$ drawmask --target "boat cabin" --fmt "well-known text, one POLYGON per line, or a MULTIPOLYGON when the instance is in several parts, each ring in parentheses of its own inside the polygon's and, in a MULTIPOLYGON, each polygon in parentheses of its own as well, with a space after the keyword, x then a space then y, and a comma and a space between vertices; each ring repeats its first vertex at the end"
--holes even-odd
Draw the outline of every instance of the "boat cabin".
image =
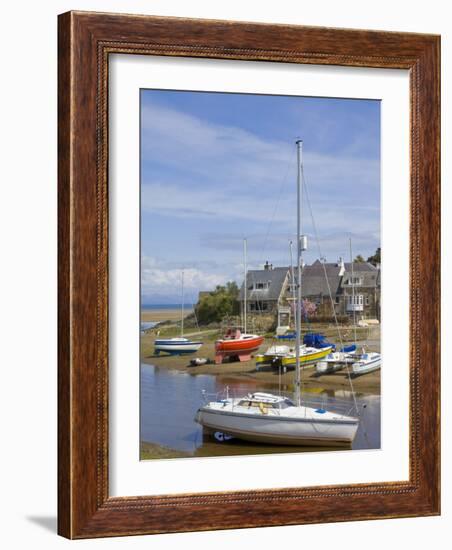
POLYGON ((277 409, 283 409, 294 406, 293 402, 289 398, 282 396, 277 396, 269 394, 263 393, 256 393, 252 394, 249 394, 238 402, 238 406, 247 407, 247 408, 256 407, 262 409, 262 407, 277 409))

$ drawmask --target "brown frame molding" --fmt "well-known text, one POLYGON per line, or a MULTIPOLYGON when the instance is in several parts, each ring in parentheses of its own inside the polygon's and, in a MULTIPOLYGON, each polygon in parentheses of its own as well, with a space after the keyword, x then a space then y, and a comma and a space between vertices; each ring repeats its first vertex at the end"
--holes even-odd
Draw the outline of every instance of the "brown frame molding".
POLYGON ((431 35, 279 25, 82 12, 69 12, 59 16, 58 63, 58 207, 59 211, 58 278, 59 307, 58 320, 58 455, 58 531, 62 536, 73 538, 237 528, 400 517, 438 515, 440 508, 440 278, 440 94, 440 37, 431 35), (411 133, 410 322, 410 481, 385 483, 139 497, 109 497, 108 490, 108 60, 111 53, 180 56, 405 69, 410 70, 411 133))

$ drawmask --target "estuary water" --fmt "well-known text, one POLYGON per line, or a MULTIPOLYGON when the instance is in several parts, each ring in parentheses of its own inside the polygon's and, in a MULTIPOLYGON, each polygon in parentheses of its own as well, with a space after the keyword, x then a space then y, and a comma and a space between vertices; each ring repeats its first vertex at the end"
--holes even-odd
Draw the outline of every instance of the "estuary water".
MULTIPOLYGON (((260 382, 251 378, 242 380, 225 376, 218 377, 213 375, 196 375, 146 364, 141 364, 140 421, 141 441, 167 447, 191 456, 217 456, 295 452, 309 452, 332 449, 309 447, 287 447, 250 443, 236 439, 223 442, 217 441, 214 437, 203 434, 202 427, 194 421, 195 413, 203 403, 203 391, 208 393, 212 401, 213 395, 223 392, 227 385, 231 395, 241 395, 255 391, 279 392, 278 384, 260 382)), ((361 422, 351 449, 380 449, 380 395, 357 394, 356 398, 361 414, 361 422)), ((325 390, 320 389, 314 392, 310 391, 303 392, 303 398, 310 404, 316 404, 343 412, 344 405, 350 410, 349 414, 354 415, 352 392, 325 390)), ((292 387, 281 388, 284 394, 291 395, 292 387)))

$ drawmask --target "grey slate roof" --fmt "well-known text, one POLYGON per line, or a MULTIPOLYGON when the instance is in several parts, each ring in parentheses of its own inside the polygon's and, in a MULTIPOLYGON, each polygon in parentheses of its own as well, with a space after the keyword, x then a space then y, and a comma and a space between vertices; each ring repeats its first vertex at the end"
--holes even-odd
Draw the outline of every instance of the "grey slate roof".
MULTIPOLYGON (((328 286, 325 276, 325 270, 330 287, 333 296, 341 292, 345 288, 352 288, 347 282, 352 273, 351 262, 344 263, 345 271, 343 277, 339 276, 340 270, 338 263, 327 263, 323 264, 317 259, 313 264, 304 266, 302 276, 302 295, 306 297, 311 296, 329 296, 328 286)), ((248 272, 247 285, 247 299, 259 301, 278 301, 284 283, 289 273, 289 267, 276 267, 270 270, 253 270, 248 272), (252 290, 255 282, 270 282, 268 290, 252 290)), ((367 262, 353 264, 353 273, 355 277, 359 277, 363 280, 359 288, 372 288, 380 284, 380 269, 367 262)), ((244 298, 243 283, 240 292, 240 301, 244 298)), ((288 279, 290 283, 290 274, 288 279)))
MULTIPOLYGON (((353 263, 353 275, 362 279, 360 287, 355 288, 373 288, 380 285, 380 270, 372 264, 366 262, 361 263, 353 263)), ((343 279, 342 283, 342 287, 349 287, 352 285, 347 285, 346 282, 352 274, 351 267, 352 263, 346 263, 345 266, 346 272, 343 279)))
POLYGON ((340 267, 335 263, 326 263, 324 265, 318 260, 311 265, 304 266, 302 273, 302 296, 308 296, 329 295, 328 286, 325 276, 325 272, 333 295, 336 294, 340 285, 341 278, 339 275, 340 267))
MULTIPOLYGON (((269 270, 249 270, 247 276, 247 300, 254 301, 277 301, 279 297, 289 269, 285 267, 276 267, 269 270), (265 283, 269 282, 269 288, 264 290, 252 290, 255 283, 259 282, 265 283)), ((240 292, 240 300, 244 299, 243 283, 240 292)))
MULTIPOLYGON (((304 267, 302 275, 302 296, 308 296, 329 295, 328 287, 325 275, 325 271, 333 295, 337 294, 343 288, 349 288, 352 286, 347 283, 352 274, 352 265, 349 261, 344 263, 345 271, 343 277, 339 277, 340 267, 337 263, 324 263, 324 267, 318 259, 312 265, 304 267)), ((373 287, 377 286, 379 270, 374 266, 366 261, 362 263, 353 263, 353 276, 358 277, 362 279, 362 283, 358 288, 373 287)))

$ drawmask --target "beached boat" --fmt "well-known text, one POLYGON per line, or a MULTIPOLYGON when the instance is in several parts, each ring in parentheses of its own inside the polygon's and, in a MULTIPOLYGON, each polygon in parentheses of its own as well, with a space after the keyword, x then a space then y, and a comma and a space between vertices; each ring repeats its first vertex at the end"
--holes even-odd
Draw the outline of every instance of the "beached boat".
POLYGON ((302 251, 306 248, 300 244, 306 242, 306 238, 301 239, 301 179, 302 175, 301 160, 301 140, 297 140, 298 177, 297 182, 297 255, 298 277, 296 311, 295 382, 294 400, 278 395, 258 392, 239 397, 230 398, 227 392, 225 399, 207 401, 198 409, 195 420, 207 430, 246 440, 278 445, 350 446, 353 441, 359 425, 359 418, 336 412, 328 411, 323 408, 306 406, 301 403, 301 322, 301 277, 302 251))
POLYGON ((381 354, 376 352, 367 352, 356 356, 355 360, 352 364, 352 372, 354 376, 356 376, 367 373, 372 372, 381 368, 381 354))
MULTIPOLYGON (((335 345, 328 342, 323 334, 319 333, 308 332, 304 335, 303 344, 299 346, 299 357, 302 368, 307 368, 312 367, 320 360, 335 350, 335 345)), ((271 346, 262 354, 256 356, 256 368, 267 366, 279 368, 295 368, 296 360, 296 354, 294 346, 276 344, 271 346)), ((292 246, 292 240, 289 244, 290 260, 290 269, 292 284, 293 303, 297 303, 296 288, 296 281, 294 273, 292 246)), ((297 332, 293 331, 277 337, 278 339, 297 340, 297 332)), ((297 312, 295 312, 295 323, 297 318, 297 312)))
POLYGON ((154 343, 154 351, 155 355, 159 355, 162 352, 172 355, 181 355, 194 353, 200 349, 203 343, 199 342, 193 341, 183 336, 184 328, 184 272, 182 271, 181 283, 182 285, 181 316, 181 336, 179 337, 156 339, 154 343))
POLYGON ((202 345, 202 342, 195 342, 187 338, 180 337, 180 338, 159 339, 155 340, 154 347, 154 351, 157 356, 161 352, 165 352, 172 355, 176 355, 189 354, 194 353, 199 350, 202 345))
POLYGON ((247 333, 246 329, 247 321, 247 304, 246 299, 247 291, 246 287, 247 275, 247 242, 245 238, 244 243, 244 307, 243 318, 244 322, 243 333, 240 327, 230 327, 227 331, 223 338, 219 339, 215 342, 215 364, 221 364, 225 358, 242 361, 247 361, 251 359, 253 353, 258 349, 265 339, 261 336, 247 333))
POLYGON ((347 364, 351 365, 352 363, 356 361, 356 345, 352 345, 344 348, 340 351, 333 352, 329 354, 323 359, 316 363, 316 370, 318 374, 324 374, 336 372, 344 368, 347 364))
MULTIPOLYGON (((353 307, 353 320, 354 338, 355 344, 342 347, 340 351, 334 351, 316 364, 316 370, 318 375, 337 372, 347 366, 353 364, 356 360, 356 355, 355 355, 357 348, 356 343, 357 339, 356 328, 356 309, 353 307)), ((355 304, 355 290, 354 265, 352 249, 352 242, 350 237, 349 241, 350 259, 352 278, 351 276, 352 286, 352 303, 355 304)))
MULTIPOLYGON (((269 366, 279 367, 283 366, 287 368, 295 368, 296 361, 295 360, 296 356, 295 347, 291 347, 286 345, 275 345, 269 347, 264 354, 258 355, 256 357, 256 367, 269 366)), ((320 349, 304 345, 300 345, 300 363, 303 368, 313 367, 318 361, 331 353, 333 349, 331 345, 320 349)))
POLYGON ((271 394, 255 392, 239 398, 230 398, 208 403, 199 409, 194 419, 209 432, 219 432, 226 435, 249 441, 278 445, 317 446, 338 447, 351 445, 358 427, 358 419, 356 418, 323 409, 297 405, 289 398, 271 394))
POLYGON ((225 357, 235 358, 240 361, 246 361, 251 359, 253 352, 256 352, 265 339, 261 336, 250 334, 242 333, 240 328, 230 328, 222 339, 217 340, 215 343, 215 360, 216 364, 221 364, 225 357))

